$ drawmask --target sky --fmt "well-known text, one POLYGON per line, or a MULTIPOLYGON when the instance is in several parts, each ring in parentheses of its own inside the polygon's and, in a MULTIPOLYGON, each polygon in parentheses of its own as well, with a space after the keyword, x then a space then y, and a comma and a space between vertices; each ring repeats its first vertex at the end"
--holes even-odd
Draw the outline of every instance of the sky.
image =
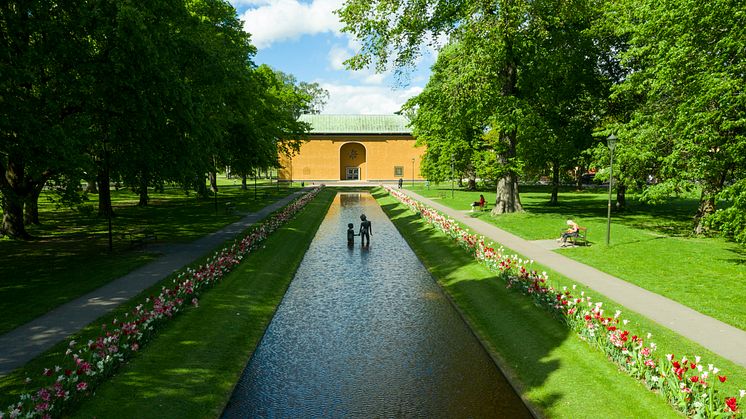
POLYGON ((228 0, 234 7, 247 32, 251 34, 252 43, 259 50, 253 61, 258 65, 266 64, 277 70, 294 75, 298 81, 316 82, 331 95, 322 113, 327 114, 392 114, 399 111, 404 102, 422 91, 429 76, 429 69, 434 61, 434 52, 426 53, 405 79, 397 79, 390 71, 379 75, 372 70, 353 71, 345 69, 343 61, 357 53, 359 42, 349 35, 341 32, 342 25, 333 11, 342 7, 345 0, 228 0))

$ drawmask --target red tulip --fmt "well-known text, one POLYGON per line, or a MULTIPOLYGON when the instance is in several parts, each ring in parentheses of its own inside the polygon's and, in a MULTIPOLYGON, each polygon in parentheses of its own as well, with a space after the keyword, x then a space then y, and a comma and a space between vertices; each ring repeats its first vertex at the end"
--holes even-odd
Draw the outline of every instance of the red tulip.
POLYGON ((738 408, 737 407, 736 397, 730 397, 730 398, 726 398, 725 402, 727 406, 727 410, 729 410, 733 412, 736 412, 738 408))
POLYGON ((718 375, 718 379, 719 379, 721 383, 724 383, 725 382, 727 378, 726 376, 722 376, 718 375))

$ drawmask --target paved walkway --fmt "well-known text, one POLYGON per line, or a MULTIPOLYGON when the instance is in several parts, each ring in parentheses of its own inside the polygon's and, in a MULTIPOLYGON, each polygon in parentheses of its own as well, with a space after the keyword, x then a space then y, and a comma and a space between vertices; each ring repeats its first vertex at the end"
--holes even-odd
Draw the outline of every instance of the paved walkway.
POLYGON ((298 196, 301 192, 296 192, 269 205, 258 212, 250 213, 240 220, 189 244, 175 245, 148 245, 148 250, 163 254, 157 259, 102 287, 63 305, 32 321, 0 336, 0 377, 24 364, 95 320, 171 274, 207 254, 226 241, 235 237, 251 225, 286 205, 298 196))
POLYGON ((610 298, 631 310, 635 311, 722 356, 746 368, 746 332, 693 310, 676 302, 566 257, 553 251, 557 247, 554 240, 528 241, 507 232, 479 219, 470 217, 468 212, 455 210, 407 190, 402 190, 408 195, 444 213, 468 226, 476 232, 515 251, 520 254, 610 298))

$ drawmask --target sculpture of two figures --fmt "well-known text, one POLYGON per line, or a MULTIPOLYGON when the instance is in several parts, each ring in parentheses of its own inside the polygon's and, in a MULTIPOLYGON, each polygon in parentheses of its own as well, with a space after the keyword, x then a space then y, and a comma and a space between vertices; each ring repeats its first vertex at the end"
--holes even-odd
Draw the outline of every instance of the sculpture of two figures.
POLYGON ((361 245, 364 247, 368 247, 370 243, 370 236, 372 233, 371 222, 367 218, 365 214, 360 215, 361 223, 358 234, 355 234, 354 229, 354 225, 351 223, 348 224, 347 236, 348 246, 354 246, 354 236, 361 236, 361 245))

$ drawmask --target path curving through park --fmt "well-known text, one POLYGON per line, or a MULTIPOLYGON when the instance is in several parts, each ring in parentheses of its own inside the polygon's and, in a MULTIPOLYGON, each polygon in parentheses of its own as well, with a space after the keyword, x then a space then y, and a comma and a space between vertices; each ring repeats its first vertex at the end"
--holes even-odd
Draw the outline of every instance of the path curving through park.
POLYGON ((244 372, 223 414, 223 418, 271 417, 532 417, 525 406, 374 199, 368 193, 339 193, 332 204, 271 323, 244 372), (358 229, 362 212, 372 221, 371 246, 363 249, 357 236, 353 247, 348 248, 346 238, 347 223, 353 223, 358 229))

